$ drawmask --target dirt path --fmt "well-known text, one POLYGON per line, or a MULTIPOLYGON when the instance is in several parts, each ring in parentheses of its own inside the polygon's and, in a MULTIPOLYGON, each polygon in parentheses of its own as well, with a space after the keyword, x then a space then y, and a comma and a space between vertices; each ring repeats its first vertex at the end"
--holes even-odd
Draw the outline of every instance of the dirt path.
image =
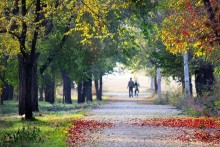
POLYGON ((150 92, 146 92, 139 96, 139 98, 128 98, 127 94, 119 93, 110 93, 114 97, 109 98, 107 104, 104 105, 96 109, 92 110, 91 115, 86 116, 86 120, 94 120, 104 122, 110 122, 114 124, 114 127, 110 128, 106 128, 100 131, 91 134, 90 140, 81 146, 96 147, 155 147, 159 146, 163 147, 176 146, 199 146, 197 147, 206 146, 214 146, 199 142, 183 142, 174 138, 180 135, 183 132, 178 129, 180 128, 170 127, 166 127, 142 126, 136 125, 140 119, 149 118, 164 118, 181 117, 185 117, 179 113, 182 113, 171 106, 154 105, 151 103, 153 99, 150 99, 150 92))

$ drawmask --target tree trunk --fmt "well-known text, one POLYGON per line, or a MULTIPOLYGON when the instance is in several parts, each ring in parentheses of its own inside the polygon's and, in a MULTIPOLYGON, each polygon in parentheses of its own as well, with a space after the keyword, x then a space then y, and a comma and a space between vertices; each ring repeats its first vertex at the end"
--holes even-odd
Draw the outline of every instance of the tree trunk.
POLYGON ((161 99, 161 75, 160 68, 157 68, 157 78, 158 88, 157 86, 158 90, 157 88, 158 99, 161 99))
POLYGON ((192 78, 191 74, 189 74, 190 87, 190 95, 193 96, 193 91, 192 78))
POLYGON ((102 76, 100 76, 100 78, 99 83, 100 81, 99 86, 100 86, 99 89, 99 99, 98 100, 102 101, 102 85, 103 87, 102 80, 102 76))
POLYGON ((18 94, 19 104, 19 115, 21 115, 25 114, 25 97, 24 97, 26 92, 25 89, 25 73, 24 64, 22 60, 22 56, 20 55, 18 55, 19 72, 19 90, 18 94))
POLYGON ((157 94, 158 89, 157 76, 155 76, 154 79, 154 93, 157 94))
MULTIPOLYGON (((26 58, 27 59, 21 59, 23 58, 19 55, 20 60, 19 61, 19 114, 23 115, 24 113, 25 115, 25 119, 31 119, 33 118, 32 107, 32 99, 33 75, 33 67, 34 59, 29 59, 31 58, 28 54, 26 58)), ((34 58, 33 56, 32 58, 34 58)))
POLYGON ((190 97, 190 86, 189 73, 188 58, 188 53, 185 53, 184 56, 184 79, 185 85, 184 83, 185 87, 185 95, 186 97, 190 97))
POLYGON ((45 86, 45 101, 51 103, 52 105, 55 101, 55 75, 52 67, 51 69, 51 73, 53 74, 49 75, 49 74, 44 76, 45 86))
POLYGON ((93 101, 92 96, 92 80, 90 77, 87 82, 88 84, 87 83, 86 97, 86 101, 92 102, 93 101))
POLYGON ((26 63, 25 66, 25 83, 26 81, 25 86, 26 91, 25 94, 25 119, 31 119, 33 118, 32 109, 32 101, 31 103, 32 99, 32 81, 33 65, 29 63, 26 63))
POLYGON ((83 99, 85 99, 87 101, 92 101, 92 81, 90 77, 88 80, 83 82, 83 95, 82 93, 83 99))
POLYGON ((102 99, 102 75, 99 80, 95 80, 95 84, 96 96, 97 100, 101 101, 102 99))
POLYGON ((96 97, 98 101, 99 98, 99 80, 94 80, 95 85, 96 97))
POLYGON ((82 100, 83 98, 86 102, 87 97, 86 99, 87 93, 88 82, 87 81, 83 81, 83 85, 82 94, 82 100))
POLYGON ((83 95, 83 85, 82 81, 79 81, 78 84, 77 88, 78 96, 78 103, 84 103, 85 101, 85 97, 83 95))
POLYGON ((54 102, 55 97, 54 94, 54 90, 53 81, 47 81, 47 83, 45 85, 45 91, 44 89, 45 93, 45 101, 50 103, 53 104, 54 102))
POLYGON ((37 112, 39 111, 38 104, 38 90, 37 75, 37 64, 35 60, 35 63, 33 67, 32 76, 33 76, 32 79, 32 97, 31 95, 32 99, 32 110, 37 112))
POLYGON ((40 96, 39 101, 43 101, 43 86, 41 85, 40 89, 39 87, 39 92, 40 96))
MULTIPOLYGON (((33 72, 33 68, 35 61, 36 46, 38 34, 38 32, 40 25, 36 26, 33 32, 33 36, 31 39, 31 50, 27 51, 26 47, 27 35, 27 31, 29 31, 28 26, 25 21, 21 21, 21 32, 19 36, 20 51, 21 55, 17 55, 20 57, 19 66, 19 97, 19 113, 23 113, 23 109, 25 112, 25 119, 31 119, 33 118, 32 109, 32 89, 33 83, 32 85, 33 72)), ((41 8, 40 4, 40 0, 36 0, 35 3, 35 10, 34 23, 37 23, 39 20, 40 12, 41 8)), ((21 13, 22 17, 26 17, 27 11, 26 5, 26 1, 22 0, 20 4, 21 6, 21 13)))
POLYGON ((63 83, 63 92, 64 102, 68 104, 72 104, 71 95, 71 88, 72 82, 70 78, 68 76, 66 71, 64 70, 62 70, 61 73, 62 73, 63 83))
POLYGON ((184 74, 183 77, 181 77, 182 90, 182 93, 185 93, 185 87, 184 74))
POLYGON ((195 71, 195 83, 196 91, 198 96, 203 96, 204 94, 208 95, 212 93, 213 91, 215 81, 214 74, 214 69, 213 65, 209 63, 202 60, 199 60, 198 66, 200 67, 196 70, 195 71))

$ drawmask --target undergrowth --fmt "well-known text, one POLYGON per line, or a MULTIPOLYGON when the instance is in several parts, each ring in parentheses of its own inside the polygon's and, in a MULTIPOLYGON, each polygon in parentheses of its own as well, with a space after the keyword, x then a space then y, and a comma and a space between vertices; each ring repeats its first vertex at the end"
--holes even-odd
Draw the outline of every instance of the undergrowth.
POLYGON ((95 101, 91 103, 77 104, 65 104, 59 103, 51 104, 44 102, 39 102, 39 106, 40 112, 34 112, 34 121, 30 121, 22 120, 21 116, 18 116, 18 101, 5 101, 3 106, 0 106, 0 146, 7 147, 7 146, 12 147, 10 146, 21 147, 32 146, 49 147, 47 146, 61 147, 68 146, 66 142, 68 137, 67 130, 71 126, 73 119, 81 118, 86 114, 89 109, 98 106, 104 102, 99 102, 95 101))
POLYGON ((162 104, 166 104, 174 106, 179 109, 183 110, 183 112, 191 116, 196 116, 196 117, 200 116, 204 116, 213 117, 220 116, 220 92, 216 91, 211 95, 207 95, 205 94, 201 97, 190 97, 188 98, 184 96, 182 90, 178 90, 174 92, 170 92, 168 98, 163 98, 157 103, 162 104))

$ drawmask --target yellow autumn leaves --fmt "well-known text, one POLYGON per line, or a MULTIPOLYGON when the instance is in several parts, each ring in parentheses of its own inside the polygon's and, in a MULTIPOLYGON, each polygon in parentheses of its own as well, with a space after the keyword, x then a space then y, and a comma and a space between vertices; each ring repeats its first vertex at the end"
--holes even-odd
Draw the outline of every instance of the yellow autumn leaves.
POLYGON ((208 34, 210 34, 212 30, 205 25, 208 20, 207 14, 204 7, 201 2, 201 0, 189 1, 191 0, 180 0, 176 2, 172 2, 172 6, 170 6, 169 14, 165 18, 162 23, 161 37, 163 42, 166 46, 169 51, 175 54, 178 53, 183 53, 189 50, 189 49, 193 49, 195 55, 200 56, 209 51, 211 47, 209 43, 208 34))

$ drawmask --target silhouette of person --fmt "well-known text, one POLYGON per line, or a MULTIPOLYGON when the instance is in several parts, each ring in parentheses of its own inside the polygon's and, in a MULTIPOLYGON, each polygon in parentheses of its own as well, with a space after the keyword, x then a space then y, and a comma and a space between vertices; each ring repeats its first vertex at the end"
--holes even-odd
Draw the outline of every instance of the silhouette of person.
POLYGON ((136 80, 134 84, 135 92, 135 96, 138 96, 139 90, 139 84, 136 80))
POLYGON ((132 80, 132 78, 130 78, 130 82, 129 80, 127 88, 129 88, 129 97, 133 97, 133 93, 134 83, 132 80))

